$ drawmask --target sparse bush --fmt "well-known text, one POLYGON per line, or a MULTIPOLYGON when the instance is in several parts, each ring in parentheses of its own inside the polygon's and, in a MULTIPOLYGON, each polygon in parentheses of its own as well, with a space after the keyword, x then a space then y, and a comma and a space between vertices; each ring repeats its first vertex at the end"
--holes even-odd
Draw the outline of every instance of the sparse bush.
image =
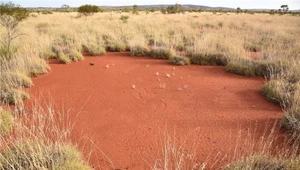
MULTIPOLYGON (((1 36, 6 41, 0 41, 1 42, 0 49, 1 47, 0 53, 2 53, 4 52, 2 51, 6 51, 7 58, 10 58, 13 53, 11 47, 13 40, 17 38, 22 35, 22 34, 18 32, 18 27, 19 23, 26 19, 29 15, 29 12, 24 8, 22 8, 18 5, 14 4, 11 2, 4 4, 3 2, 0 6, 0 25, 4 27, 5 32, 1 36)), ((0 58, 2 55, 0 54, 0 58)))
POLYGON ((13 122, 13 118, 11 114, 12 113, 7 112, 9 111, 4 111, 0 106, 0 136, 4 135, 12 128, 13 122))
POLYGON ((95 5, 83 5, 79 7, 78 10, 79 13, 84 15, 85 16, 89 16, 100 11, 99 7, 95 5))
POLYGON ((150 52, 149 54, 151 58, 160 59, 164 59, 168 60, 171 57, 176 55, 175 51, 171 50, 172 49, 162 48, 153 48, 150 52))
POLYGON ((169 63, 176 65, 181 65, 181 66, 185 65, 189 65, 190 63, 190 62, 189 58, 182 56, 174 56, 169 58, 169 63))
POLYGON ((228 61, 227 57, 220 53, 213 54, 203 53, 189 53, 188 56, 191 57, 191 62, 192 64, 203 65, 219 65, 224 66, 226 65, 228 61))
POLYGON ((130 56, 147 56, 148 54, 149 53, 147 48, 146 47, 138 46, 132 46, 134 47, 130 47, 130 56))

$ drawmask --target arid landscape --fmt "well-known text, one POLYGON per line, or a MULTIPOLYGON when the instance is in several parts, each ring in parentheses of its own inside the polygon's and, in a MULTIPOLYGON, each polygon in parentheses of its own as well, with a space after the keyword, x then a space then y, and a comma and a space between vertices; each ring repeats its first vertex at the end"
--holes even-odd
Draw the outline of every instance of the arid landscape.
POLYGON ((287 7, 282 7, 283 12, 251 12, 239 9, 226 11, 218 10, 205 11, 201 10, 184 10, 179 4, 163 9, 143 9, 133 6, 129 10, 111 9, 100 10, 95 6, 87 6, 95 12, 81 12, 84 8, 56 11, 42 10, 26 10, 11 4, 1 5, 0 88, 1 107, 0 112, 0 169, 112 169, 116 170, 135 169, 173 170, 204 169, 299 169, 300 105, 300 18, 298 13, 284 11, 287 7))

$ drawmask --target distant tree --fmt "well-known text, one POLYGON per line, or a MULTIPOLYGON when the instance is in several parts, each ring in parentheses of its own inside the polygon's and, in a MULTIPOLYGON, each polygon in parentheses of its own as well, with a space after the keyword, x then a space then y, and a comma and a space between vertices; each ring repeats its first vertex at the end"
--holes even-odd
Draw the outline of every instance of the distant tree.
POLYGON ((282 12, 284 13, 288 12, 289 8, 288 5, 281 5, 282 12))
POLYGON ((14 4, 11 2, 4 4, 3 2, 0 6, 0 25, 2 25, 4 29, 3 33, 0 40, 1 44, 0 49, 1 54, 0 55, 5 55, 5 57, 11 57, 12 52, 11 45, 13 40, 20 36, 25 34, 23 34, 19 33, 17 29, 20 22, 24 20, 29 16, 29 12, 24 8, 22 8, 18 5, 14 4))
POLYGON ((69 9, 70 7, 70 5, 65 4, 60 7, 64 9, 69 9))
POLYGON ((100 10, 98 6, 94 5, 83 5, 79 7, 78 10, 79 13, 84 15, 85 16, 89 16, 94 14, 95 13, 99 12, 100 10))
POLYGON ((134 4, 132 13, 136 15, 138 14, 138 5, 135 5, 134 4))
POLYGON ((240 7, 237 7, 237 8, 236 12, 239 13, 242 11, 240 7))
POLYGON ((175 5, 169 6, 167 8, 167 13, 169 14, 173 14, 182 12, 182 6, 180 4, 176 3, 175 5))
POLYGON ((155 8, 151 8, 150 11, 151 12, 155 12, 155 8))
POLYGON ((167 14, 167 9, 163 8, 161 8, 161 13, 163 14, 167 14))
POLYGON ((70 6, 70 5, 65 4, 61 6, 62 11, 67 12, 69 12, 70 6))
POLYGON ((270 16, 271 15, 274 15, 275 13, 275 9, 274 11, 273 9, 269 11, 270 16))

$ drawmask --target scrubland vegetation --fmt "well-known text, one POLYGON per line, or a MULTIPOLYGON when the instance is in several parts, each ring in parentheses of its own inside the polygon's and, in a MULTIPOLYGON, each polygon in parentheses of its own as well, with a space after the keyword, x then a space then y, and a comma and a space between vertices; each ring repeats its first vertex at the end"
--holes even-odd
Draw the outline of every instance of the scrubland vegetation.
MULTIPOLYGON (((261 92, 269 100, 281 105, 285 113, 280 125, 293 137, 293 141, 299 142, 300 137, 300 16, 259 14, 204 12, 197 12, 169 14, 164 14, 159 11, 153 12, 126 13, 126 20, 118 11, 81 16, 76 12, 47 14, 33 13, 25 20, 19 24, 17 31, 23 35, 15 39, 10 46, 11 51, 6 51, 4 44, 0 46, 1 81, 0 90, 0 98, 3 104, 19 104, 30 96, 21 89, 33 86, 30 77, 46 73, 51 69, 47 64, 47 59, 56 58, 59 62, 67 64, 85 59, 81 53, 85 52, 93 56, 100 56, 108 52, 122 52, 129 51, 131 56, 148 56, 152 58, 169 60, 170 64, 183 65, 193 64, 225 66, 226 71, 245 76, 258 76, 266 78, 266 84, 261 88, 261 92)), ((0 156, 0 168, 5 169, 31 169, 64 167, 64 169, 89 169, 82 161, 82 157, 70 143, 63 141, 51 141, 44 136, 45 132, 41 132, 37 129, 28 128, 29 120, 24 123, 17 121, 16 125, 12 128, 13 120, 11 115, 0 109, 0 129, 1 139, 7 143, 1 151, 0 156), (10 130, 15 129, 11 132, 16 133, 16 137, 2 136, 10 130), (30 132, 34 132, 32 137, 30 132)), ((254 169, 267 168, 272 169, 288 167, 292 169, 299 166, 298 156, 294 154, 290 160, 282 160, 275 158, 270 159, 265 157, 249 157, 242 162, 248 166, 237 164, 237 166, 229 169, 254 169), (274 161, 278 164, 273 166, 274 161)), ((34 116, 43 115, 44 110, 39 109, 34 112, 34 116)), ((0 28, 0 34, 5 35, 7 30, 0 28)), ((60 131, 58 127, 54 130, 60 131)))

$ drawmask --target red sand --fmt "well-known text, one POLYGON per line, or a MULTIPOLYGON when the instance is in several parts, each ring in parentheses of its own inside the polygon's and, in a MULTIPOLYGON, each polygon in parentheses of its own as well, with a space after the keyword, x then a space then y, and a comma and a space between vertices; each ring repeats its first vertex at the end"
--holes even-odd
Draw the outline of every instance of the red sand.
MULTIPOLYGON (((48 94, 49 92, 56 102, 62 104, 67 108, 72 108, 73 118, 81 110, 81 115, 77 116, 72 138, 77 142, 86 137, 92 140, 112 161, 115 169, 150 169, 144 160, 150 153, 160 149, 155 147, 158 140, 163 137, 159 135, 160 130, 163 131, 166 124, 169 128, 169 134, 176 128, 176 137, 182 138, 195 129, 200 127, 198 149, 198 160, 203 161, 210 154, 214 155, 219 152, 223 155, 232 151, 236 145, 236 141, 238 137, 237 131, 247 132, 245 131, 257 129, 255 133, 257 140, 263 133, 266 126, 279 120, 282 114, 280 107, 269 102, 259 93, 259 89, 265 81, 260 78, 250 78, 236 75, 225 72, 223 67, 211 66, 177 66, 169 65, 168 61, 145 58, 128 57, 128 53, 109 53, 104 57, 86 57, 85 60, 67 65, 50 63, 52 70, 49 74, 41 76, 33 80, 35 86, 29 90, 31 95, 48 94), (160 88, 160 84, 165 84, 165 89, 160 88), (164 74, 171 74, 170 79, 164 74), (159 77, 155 73, 159 71, 159 77), (134 83, 135 89, 131 88, 134 83), (94 66, 89 65, 94 62, 94 66), (109 64, 109 68, 104 67, 109 64)), ((96 153, 91 158, 92 163, 106 167, 107 161, 100 151, 96 149, 96 153)), ((220 160, 216 166, 223 164, 220 160)))

